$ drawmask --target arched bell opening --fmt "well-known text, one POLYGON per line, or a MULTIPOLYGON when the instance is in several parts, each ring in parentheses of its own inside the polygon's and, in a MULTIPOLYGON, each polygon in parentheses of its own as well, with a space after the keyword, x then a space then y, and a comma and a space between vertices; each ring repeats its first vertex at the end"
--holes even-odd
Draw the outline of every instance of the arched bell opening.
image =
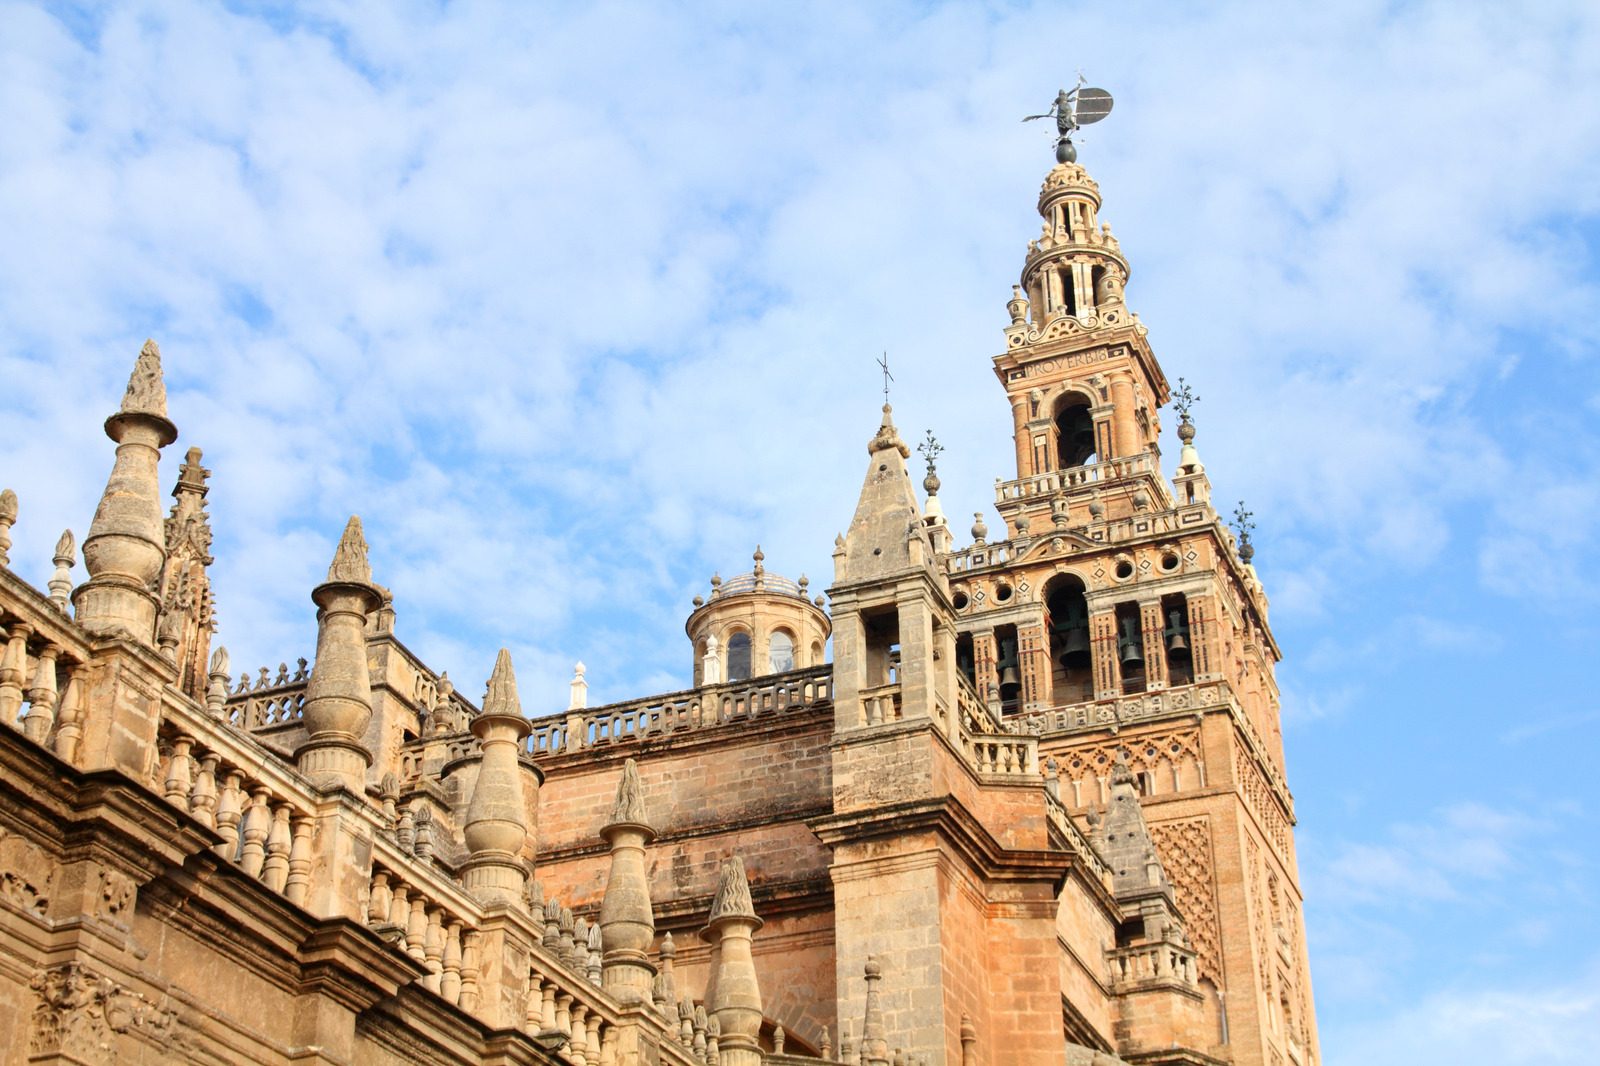
POLYGON ((1147 681, 1145 653, 1139 606, 1134 603, 1117 604, 1115 611, 1117 638, 1117 659, 1123 694, 1145 693, 1147 681))
POLYGON ((1189 615, 1186 596, 1180 592, 1162 598, 1161 611, 1164 622, 1162 643, 1166 661, 1169 686, 1189 685, 1193 683, 1192 635, 1188 621, 1189 615))
POLYGON ((1021 668, 1017 627, 1013 624, 996 626, 995 635, 997 661, 996 665, 999 681, 999 693, 1002 714, 1014 714, 1021 710, 1022 700, 1021 668))
POLYGON ((1095 462, 1097 450, 1094 424, 1089 401, 1083 397, 1075 394, 1069 394, 1058 400, 1053 421, 1056 439, 1056 456, 1058 469, 1067 469, 1086 465, 1095 462))
POLYGON ((1046 622, 1050 648, 1052 703, 1058 706, 1082 702, 1093 699, 1093 680, 1088 611, 1083 581, 1074 575, 1062 574, 1052 579, 1045 587, 1046 622))

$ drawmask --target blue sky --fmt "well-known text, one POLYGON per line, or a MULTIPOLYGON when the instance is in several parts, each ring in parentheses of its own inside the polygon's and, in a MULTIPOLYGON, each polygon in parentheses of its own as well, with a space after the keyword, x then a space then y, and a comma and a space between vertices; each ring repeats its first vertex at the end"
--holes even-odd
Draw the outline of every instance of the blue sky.
POLYGON ((1082 70, 1117 94, 1116 112, 1079 141, 1134 272, 1127 292, 1168 372, 1197 386, 1198 442, 1220 500, 1247 499, 1257 516, 1257 565, 1272 596, 1324 1059, 1331 1064, 1587 1062, 1600 1011, 1594 775, 1588 761, 1600 722, 1590 677, 1600 634, 1600 377, 1596 371, 1600 215, 1600 15, 1586 4, 585 5, 331 3, 0 5, 0 480, 22 497, 12 565, 42 587, 59 530, 85 531, 111 459, 100 428, 146 335, 162 342, 179 442, 163 464, 170 481, 184 446, 200 444, 211 469, 221 636, 242 668, 311 654, 315 585, 348 513, 363 515, 378 579, 396 591, 401 638, 476 694, 501 643, 512 648, 529 709, 562 706, 573 660, 586 661, 596 700, 681 688, 691 667, 681 622, 712 572, 742 571, 758 541, 771 569, 827 586, 832 537, 849 519, 879 398, 875 357, 889 350, 901 429, 938 432, 946 512, 987 511, 993 477, 1011 475, 1008 410, 990 369, 1050 158, 1049 131, 1019 124, 1082 70))

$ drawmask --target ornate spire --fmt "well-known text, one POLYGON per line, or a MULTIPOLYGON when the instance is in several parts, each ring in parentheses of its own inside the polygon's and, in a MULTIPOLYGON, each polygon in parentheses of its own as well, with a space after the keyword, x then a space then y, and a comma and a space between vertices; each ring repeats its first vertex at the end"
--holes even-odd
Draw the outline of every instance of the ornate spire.
POLYGON ((881 426, 868 445, 869 465, 850 527, 835 546, 835 581, 841 583, 877 578, 904 570, 931 557, 931 548, 921 527, 922 510, 916 498, 906 463, 911 451, 897 434, 889 405, 884 405, 881 426), (919 538, 918 551, 914 556, 911 540, 919 538), (917 531, 907 535, 914 525, 917 531))
POLYGON ((165 522, 166 557, 159 590, 163 612, 158 628, 158 639, 179 670, 178 687, 196 700, 204 700, 207 684, 206 667, 211 635, 215 628, 215 615, 208 566, 214 561, 210 551, 212 535, 205 506, 210 471, 201 465, 202 451, 197 447, 189 448, 172 495, 175 502, 165 522))
POLYGON ((742 860, 739 856, 733 856, 724 861, 720 871, 719 882, 710 910, 708 925, 725 917, 735 917, 749 919, 757 919, 754 908, 742 860))
POLYGON ((309 739, 295 752, 300 770, 324 787, 342 786, 360 794, 372 759, 363 739, 372 714, 370 684, 366 652, 365 626, 368 614, 380 606, 383 594, 371 583, 359 518, 352 516, 336 551, 328 581, 313 590, 312 598, 319 608, 317 653, 308 683, 303 718, 309 739))
POLYGON ((519 855, 527 837, 527 817, 518 752, 531 727, 522 714, 509 650, 500 649, 488 684, 482 712, 471 721, 472 732, 480 739, 483 755, 464 821, 463 837, 471 856, 462 868, 463 886, 486 901, 526 905, 527 870, 519 855))
POLYGON ((601 984, 623 1003, 644 1003, 650 1000, 656 972, 648 953, 654 938, 653 914, 644 849, 656 837, 646 814, 636 763, 630 758, 624 764, 610 820, 600 832, 611 848, 611 863, 600 914, 600 928, 603 948, 601 984))

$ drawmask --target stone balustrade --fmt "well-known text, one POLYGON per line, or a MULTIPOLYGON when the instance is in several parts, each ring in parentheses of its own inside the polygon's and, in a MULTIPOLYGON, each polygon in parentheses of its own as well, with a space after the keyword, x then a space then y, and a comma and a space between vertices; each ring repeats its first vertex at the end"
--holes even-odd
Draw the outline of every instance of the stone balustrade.
POLYGON ((861 690, 860 698, 864 725, 873 726, 902 720, 902 692, 900 684, 896 682, 861 690))
POLYGON ((1123 479, 1142 473, 1158 472, 1153 455, 1146 453, 1138 455, 1053 471, 1009 481, 996 481, 995 496, 997 505, 1017 500, 1085 488, 1096 484, 1123 479))
POLYGON ((1172 944, 1157 942, 1107 950, 1107 958, 1113 987, 1119 991, 1128 990, 1131 986, 1160 981, 1171 981, 1193 988, 1197 981, 1193 955, 1172 944))
POLYGON ((82 671, 90 656, 88 643, 53 602, 0 569, 0 590, 8 594, 0 611, 0 722, 23 733, 31 740, 70 760, 76 751, 81 732, 85 677, 82 671))
POLYGON ((525 747, 532 754, 555 754, 637 741, 646 737, 722 726, 730 723, 763 718, 832 703, 831 666, 821 666, 775 675, 570 712, 562 717, 551 716, 535 720, 525 747))

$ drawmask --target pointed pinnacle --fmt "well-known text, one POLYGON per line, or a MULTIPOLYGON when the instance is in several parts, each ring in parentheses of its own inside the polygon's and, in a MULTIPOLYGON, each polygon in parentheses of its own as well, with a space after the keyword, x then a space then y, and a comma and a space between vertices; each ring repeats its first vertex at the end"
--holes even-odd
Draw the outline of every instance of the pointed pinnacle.
POLYGON ((725 917, 756 918, 749 887, 742 859, 738 856, 732 856, 722 863, 718 887, 708 916, 708 924, 725 917))
POLYGON ((611 825, 649 825, 648 818, 645 808, 635 760, 629 758, 624 765, 609 823, 611 825))
POLYGON ((8 488, 0 491, 0 521, 14 523, 18 517, 19 509, 19 503, 18 498, 14 490, 8 488))
POLYGON ((483 704, 482 715, 490 715, 521 717, 522 713, 511 657, 507 649, 501 648, 498 654, 495 665, 487 686, 487 691, 483 704))
POLYGON ((162 373, 159 348, 153 340, 147 340, 141 350, 130 378, 120 409, 124 413, 138 413, 155 415, 163 418, 167 417, 166 390, 162 373))
POLYGON ((349 520, 338 545, 328 572, 327 581, 371 584, 372 576, 367 554, 367 545, 364 539, 360 518, 353 515, 349 520))

